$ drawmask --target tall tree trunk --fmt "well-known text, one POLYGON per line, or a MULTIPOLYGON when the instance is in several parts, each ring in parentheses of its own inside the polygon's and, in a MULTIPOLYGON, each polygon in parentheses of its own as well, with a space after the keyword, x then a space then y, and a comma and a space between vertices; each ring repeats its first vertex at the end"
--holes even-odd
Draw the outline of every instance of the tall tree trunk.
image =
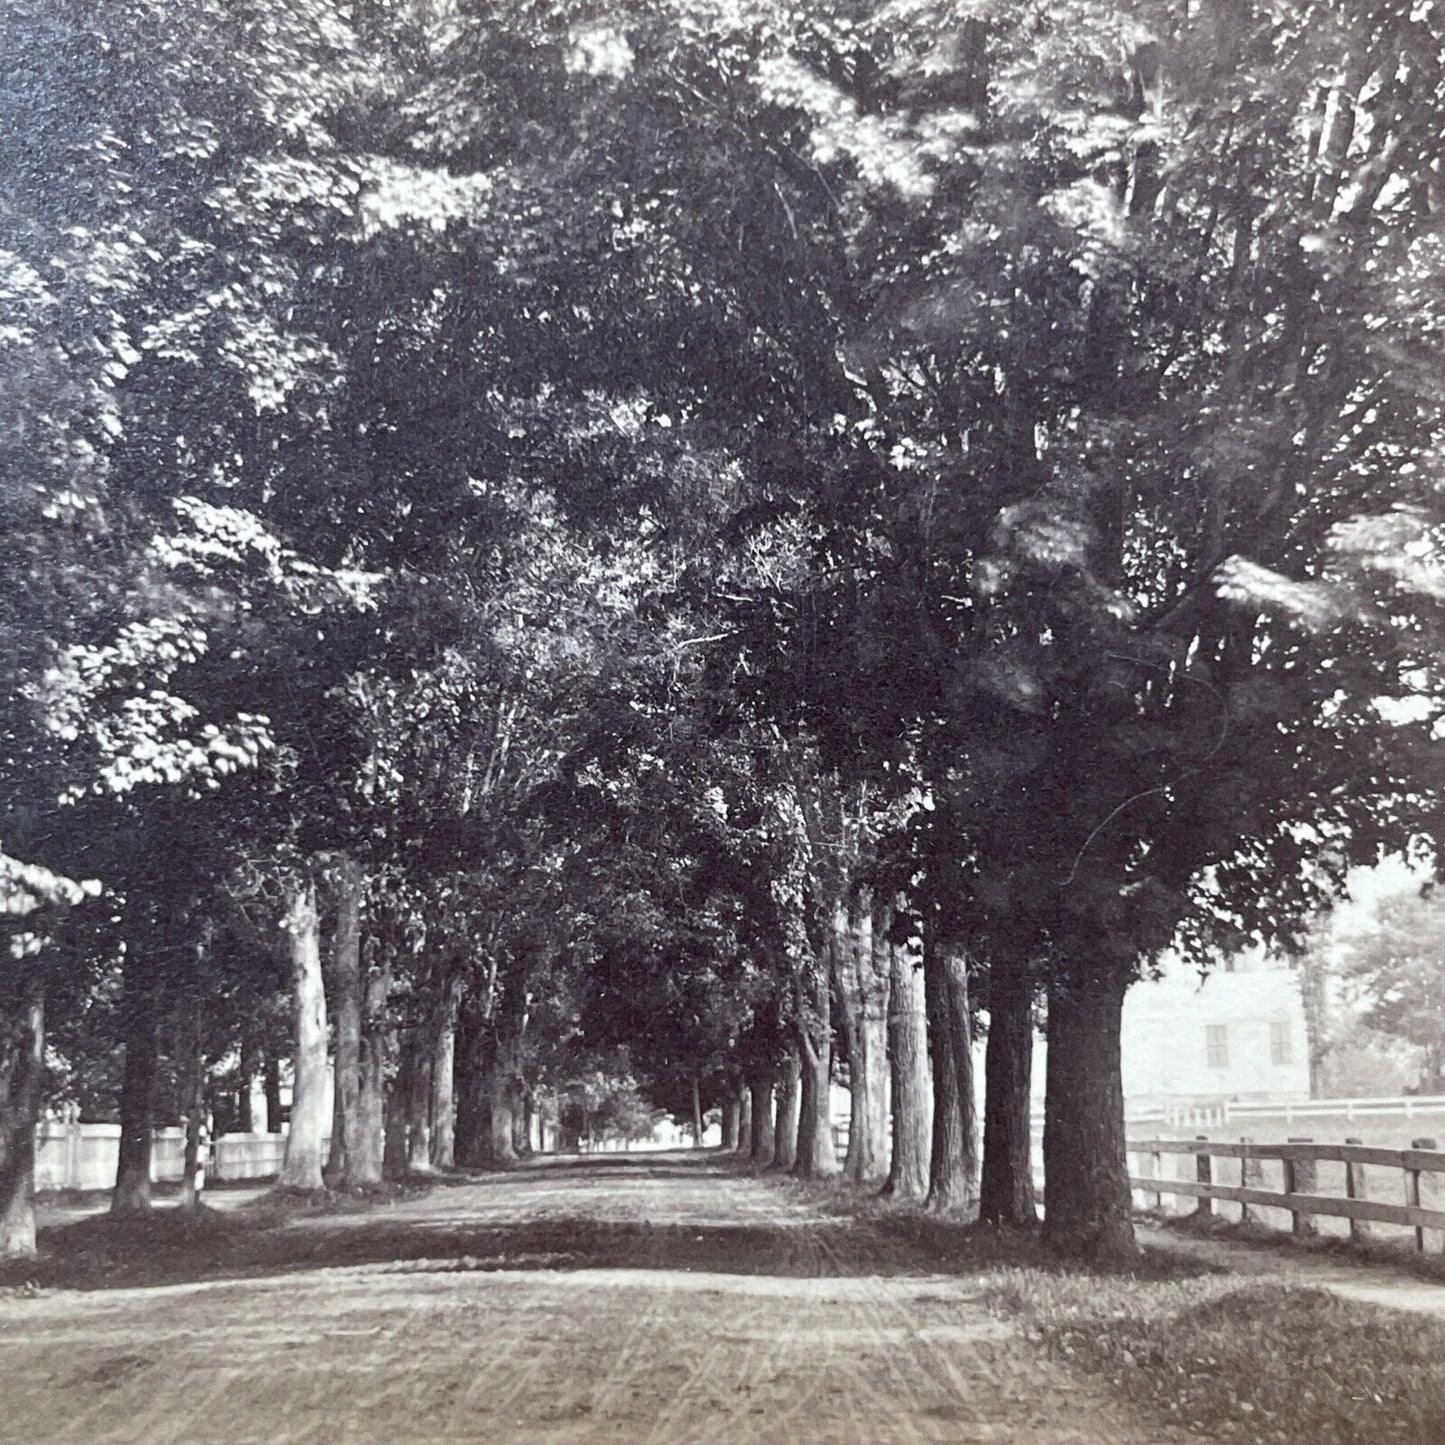
POLYGON ((816 1078, 800 1048, 799 1102, 797 1125, 792 1172, 802 1177, 807 1161, 813 1154, 813 1135, 817 1122, 817 1110, 812 1095, 816 1087, 816 1078))
POLYGON ((1032 1169, 1031 1120, 1031 1083, 1033 1040, 1033 983, 1026 968, 1007 960, 991 964, 988 982, 989 1027, 986 1047, 984 1104, 985 1114, 980 1216, 985 1223, 1032 1228, 1038 1223, 1032 1169))
POLYGON ((185 1133, 180 1204, 182 1208, 196 1208, 202 1202, 198 1176, 202 1165, 201 1144, 205 1118, 205 1076, 198 999, 192 997, 185 1000, 187 1017, 181 1021, 181 1065, 179 1087, 185 1133))
POLYGON ((750 1098, 750 1151, 752 1164, 759 1168, 766 1167, 772 1160, 775 1126, 774 1117, 773 1084, 765 1079, 754 1079, 749 1082, 750 1098))
POLYGON ((366 971, 363 1011, 359 1039, 356 1107, 347 1119, 347 1182, 350 1187, 376 1187, 386 1175, 386 1067, 392 1050, 393 1032, 387 1018, 393 956, 388 948, 378 960, 374 947, 366 971))
POLYGON ((149 987, 141 981, 142 961, 128 957, 122 985, 124 1056, 120 1100, 120 1135, 116 1179, 110 1207, 111 1214, 124 1216, 148 1213, 151 1206, 151 1174, 152 1134, 158 1070, 158 1045, 154 1001, 149 987))
POLYGON ((454 1090, 455 1048, 459 995, 459 981, 454 981, 448 986, 444 995, 433 1041, 431 1072, 431 1116, 432 1120, 431 1161, 436 1168, 451 1169, 455 1163, 455 1094, 454 1090))
POLYGON ((704 1127, 701 1101, 700 1084, 695 1075, 691 1081, 692 1119, 692 1127, 694 1147, 702 1148, 704 1127))
POLYGON ((263 1085, 267 1119, 267 1132, 275 1134, 282 1132, 282 1109, 279 1060, 274 1052, 268 1048, 265 1054, 263 1069, 263 1085))
MULTIPOLYGON (((32 961, 29 975, 9 1008, 0 1039, 0 1259, 32 1258, 36 1252, 34 1205, 35 1132, 38 1119, 44 1063, 44 976, 32 961)), ((14 983, 7 979, 5 991, 9 996, 14 983)))
POLYGON ((802 1082, 797 1154, 793 1168, 798 1177, 809 1179, 828 1178, 839 1174, 839 1164, 832 1134, 830 1108, 831 1046, 829 970, 825 963, 809 970, 804 1023, 798 1029, 802 1082))
POLYGON ((825 1042, 821 1048, 804 1048, 801 1063, 801 1084, 797 1154, 793 1168, 798 1177, 809 1179, 829 1178, 839 1174, 839 1164, 833 1138, 830 1111, 831 1050, 825 1042))
POLYGON ((950 1025, 954 1044, 953 1058, 956 1075, 961 1127, 961 1167, 966 1184, 966 1206, 975 1211, 978 1205, 981 1152, 974 1046, 974 1033, 967 958, 962 953, 948 952, 943 958, 950 1025))
POLYGON ((254 1131, 254 1116, 252 1096, 252 1088, 256 1072, 256 1055, 254 1042, 248 1034, 242 1036, 238 1068, 238 1087, 236 1097, 236 1123, 239 1132, 248 1134, 254 1131))
POLYGON ((361 1076, 361 1029, 363 1002, 361 955, 362 908, 364 876, 359 862, 345 855, 337 861, 332 874, 337 906, 330 984, 332 1012, 335 1026, 334 1105, 331 1151, 326 1170, 327 1183, 344 1189, 358 1183, 351 1156, 353 1143, 358 1143, 361 1076))
POLYGON ((322 1151, 328 1123, 326 1116, 327 1043, 326 1007, 320 957, 319 922, 315 885, 309 879, 295 887, 283 926, 288 936, 292 964, 293 1080, 289 1128, 279 1183, 281 1187, 307 1191, 323 1190, 322 1151))
POLYGON ((411 1054, 403 1047, 399 1047, 396 1074, 386 1098, 385 1111, 383 1163, 384 1178, 397 1179, 406 1175, 408 1163, 407 1133, 411 1088, 410 1074, 411 1054))
POLYGON ((934 1115, 927 1206, 937 1210, 970 1209, 976 1202, 977 1135, 974 1100, 971 1031, 968 1015, 966 960, 927 941, 925 945, 925 998, 934 1077, 934 1115))
POLYGON ((490 1091, 489 1152, 490 1162, 497 1167, 517 1163, 516 1132, 517 1094, 514 1081, 505 1069, 494 1072, 490 1091))
POLYGON ((1325 1092, 1326 1061, 1330 1050, 1329 1024, 1330 1012, 1328 997, 1328 964, 1322 951, 1308 950, 1296 967, 1303 1004, 1308 1060, 1310 1098, 1321 1098, 1325 1092))
POLYGON ((460 1010, 455 1062, 455 1086, 456 1109, 454 1159, 464 1168, 483 1168, 489 1163, 489 1076, 487 1062, 487 1025, 480 1002, 470 995, 464 1001, 460 1010))
POLYGON ((889 983, 886 958, 875 959, 872 895, 866 889, 851 907, 835 949, 837 982, 845 1013, 844 1030, 848 1051, 851 1129, 842 1173, 857 1184, 885 1175, 890 1146, 888 1133, 887 1006, 889 983))
POLYGON ((864 1054, 868 1083, 864 1115, 867 1130, 868 1148, 861 1160, 861 1179, 873 1181, 886 1177, 891 1160, 890 1101, 891 1078, 888 1060, 887 1035, 887 992, 874 996, 869 1013, 865 1015, 863 1033, 864 1054))
POLYGON ((405 1032, 403 1044, 411 1059, 407 1074, 410 1087, 407 1098, 407 1173, 429 1173, 432 1169, 431 1146, 432 1124, 431 1114, 432 1092, 432 1029, 423 1022, 418 1022, 405 1032))
POLYGON ((884 1194, 897 1198, 922 1199, 927 1192, 931 1149, 932 1089, 928 1049, 923 972, 903 945, 890 944, 888 948, 891 983, 888 1025, 888 1045, 892 1107, 892 1156, 884 1194))
POLYGON ((1125 969, 1106 965, 1095 971, 1074 970, 1056 977, 1050 984, 1044 1142, 1045 1178, 1044 1240, 1058 1252, 1087 1260, 1129 1259, 1137 1255, 1128 1179, 1121 1070, 1122 1007, 1130 976, 1125 969))
POLYGON ((739 1146, 741 1110, 740 1098, 730 1091, 725 1097, 722 1112, 722 1147, 729 1151, 736 1151, 739 1146))
POLYGON ((740 1080, 737 1087, 738 1091, 739 1115, 737 1148, 739 1152, 749 1152, 751 1147, 752 1131, 752 1101, 747 1080, 740 1080))
POLYGON ((520 1159, 530 1157, 534 1154, 535 1095, 533 1089, 524 1083, 520 1091, 520 1106, 516 1115, 514 1133, 514 1147, 520 1159))
POLYGON ((790 1041, 784 1049, 777 1082, 773 1155, 773 1167, 778 1170, 790 1171, 795 1165, 799 1128, 801 1071, 797 1046, 790 1041))
MULTIPOLYGON (((506 1035, 497 1038, 490 1071, 489 1093, 489 1154, 492 1165, 502 1166, 517 1162, 514 1127, 519 1101, 518 1041, 511 1037, 509 1028, 506 1035)), ((509 1019, 499 1019, 499 1027, 505 1028, 509 1019)))
POLYGON ((868 1083, 861 1019, 863 1009, 854 924, 847 911, 840 906, 834 921, 834 932, 829 952, 833 990, 839 1004, 839 1029, 846 1057, 849 1092, 849 1131, 842 1171, 845 1178, 858 1183, 865 1178, 864 1159, 870 1148, 867 1117, 868 1083))

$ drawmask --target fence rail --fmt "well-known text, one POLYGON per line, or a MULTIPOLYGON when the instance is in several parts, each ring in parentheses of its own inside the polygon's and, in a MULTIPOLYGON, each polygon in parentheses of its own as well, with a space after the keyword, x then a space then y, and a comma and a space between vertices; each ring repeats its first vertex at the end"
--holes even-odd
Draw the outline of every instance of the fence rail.
POLYGON ((1421 1204, 1421 1176, 1445 1175, 1445 1152, 1436 1148, 1434 1139, 1419 1139, 1408 1149, 1388 1149, 1350 1141, 1340 1144, 1301 1139, 1265 1144, 1247 1140, 1231 1143, 1202 1139, 1192 1140, 1149 1139, 1130 1141, 1126 1146, 1132 1162, 1147 1158, 1151 1165, 1149 1173, 1130 1172, 1131 1188, 1154 1199, 1159 1208, 1165 1195, 1195 1198, 1197 1214, 1209 1216, 1216 1200, 1240 1204, 1243 1218, 1249 1218, 1251 1207, 1274 1208, 1290 1213, 1295 1235, 1313 1235, 1315 1215, 1348 1219, 1352 1238, 1364 1239, 1369 1224, 1380 1223, 1414 1228, 1417 1251, 1425 1251, 1427 1230, 1445 1234, 1445 1211, 1421 1204), (1401 1170, 1404 1202, 1397 1204, 1368 1196, 1365 1167, 1401 1170), (1318 1193, 1317 1166, 1322 1162, 1345 1165, 1345 1195, 1318 1193), (1194 1156, 1197 1176, 1193 1179, 1166 1176, 1162 1162, 1167 1155, 1194 1156), (1277 1190, 1263 1188, 1262 1167, 1267 1162, 1280 1164, 1284 1188, 1277 1190), (1216 1179, 1214 1160, 1238 1161, 1238 1184, 1216 1179))
POLYGON ((1164 1124, 1171 1127, 1221 1127, 1236 1119, 1282 1118, 1287 1122, 1317 1118, 1343 1118, 1347 1120, 1387 1115, 1402 1115, 1406 1118, 1445 1114, 1445 1095, 1405 1095, 1381 1097, 1240 1102, 1225 1100, 1170 1104, 1128 1111, 1128 1125, 1164 1124))

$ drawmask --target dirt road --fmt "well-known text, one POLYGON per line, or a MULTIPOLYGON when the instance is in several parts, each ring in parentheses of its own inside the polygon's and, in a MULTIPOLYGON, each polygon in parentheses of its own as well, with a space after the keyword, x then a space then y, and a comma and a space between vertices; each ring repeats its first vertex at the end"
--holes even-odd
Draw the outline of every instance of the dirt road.
POLYGON ((1152 1428, 1100 1386, 1068 1374, 983 1306, 977 1276, 944 1273, 939 1260, 865 1222, 829 1216, 779 1184, 739 1177, 703 1158, 622 1155, 544 1164, 448 1187, 371 1213, 293 1220, 224 1265, 234 1275, 93 1290, 49 1288, 0 1296, 0 1440, 22 1442, 268 1445, 404 1445, 452 1441, 771 1442, 1003 1442, 1007 1445, 1161 1445, 1186 1438, 1152 1428))

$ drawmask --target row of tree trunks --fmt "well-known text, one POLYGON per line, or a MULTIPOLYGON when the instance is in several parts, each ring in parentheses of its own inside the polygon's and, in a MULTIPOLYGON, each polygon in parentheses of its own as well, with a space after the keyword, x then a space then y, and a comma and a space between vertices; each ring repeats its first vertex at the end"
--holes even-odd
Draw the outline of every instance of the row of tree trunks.
MULTIPOLYGON (((451 1166, 453 1144, 453 1063, 458 995, 453 981, 438 984, 432 1007, 405 1040, 390 1098, 384 1081, 395 1038, 386 1014, 394 959, 387 940, 373 936, 363 951, 365 875, 357 860, 342 855, 329 869, 337 908, 328 981, 321 967, 320 913, 315 878, 306 875, 293 885, 283 925, 291 961, 293 1042, 290 1123, 280 1180, 282 1187, 316 1192, 327 1183, 340 1188, 375 1187, 386 1175, 451 1166), (336 1031, 335 1080, 330 1159, 322 1176, 328 1066, 327 999, 334 1011, 336 1031)), ((127 1047, 127 1076, 135 1075, 130 1094, 154 1093, 154 1022, 150 1010, 150 1048, 137 1047, 134 1072, 127 1047), (147 1062, 153 1077, 149 1083, 140 1075, 147 1062)), ((125 1209, 139 1192, 139 1146, 129 1173, 123 1160, 114 1206, 125 1209)), ((279 1071, 268 1054, 265 1071, 269 1125, 280 1127, 279 1071)), ((149 1181, 149 1149, 147 1143, 144 1176, 149 1181)), ((137 1025, 137 1043, 145 1043, 137 1025)))
POLYGON ((493 1010, 487 998, 462 997, 457 992, 447 1005, 447 1021, 436 1044, 439 1055, 448 1048, 441 1035, 453 1034, 455 1124, 454 1159, 465 1168, 499 1167, 512 1163, 532 1149, 534 1099, 526 1084, 522 1064, 527 1015, 526 998, 505 999, 493 1010))
MULTIPOLYGON (((858 909, 832 939, 832 980, 851 1017, 841 1020, 852 1067, 855 1147, 846 1163, 852 1177, 864 1179, 880 1158, 878 1098, 893 1100, 887 1193, 914 1198, 925 1188, 934 1208, 978 1208, 988 1222, 1030 1225, 1036 1217, 1028 1146, 1033 987, 1026 970, 996 963, 990 979, 985 1146, 980 1200, 968 972, 962 955, 929 946, 920 971, 903 946, 889 942, 891 919, 858 909), (871 1053, 889 1064, 886 1091, 866 1062, 871 1053), (889 999, 881 1020, 868 1000, 889 999), (863 1024, 880 1023, 884 1044, 863 1024)), ((373 1184, 386 1172, 451 1164, 454 1077, 473 1075, 461 1091, 456 1139, 493 1164, 509 1162, 531 1146, 530 1102, 519 1067, 522 1019, 501 1038, 496 1025, 470 1029, 462 1055, 456 1049, 458 989, 449 984, 411 1032, 391 1098, 391 1128, 384 1131, 385 1012, 390 966, 361 968, 360 869, 338 867, 338 912, 332 978, 338 1029, 338 1180, 373 1184)), ((1050 990, 1051 1064, 1045 1105, 1047 1239, 1073 1256, 1112 1257, 1132 1253, 1120 1072, 1120 1021, 1129 970, 1100 968, 1056 978, 1050 990)), ((753 1078, 724 1107, 725 1144, 813 1179, 837 1172, 828 1108, 831 1065, 830 974, 816 965, 802 972, 796 1046, 785 1049, 776 1084, 753 1078)), ((294 993, 294 1093, 282 1185, 319 1189, 325 1089, 327 992, 321 979, 319 910, 313 882, 296 886, 286 915, 294 993)), ((43 1046, 43 1007, 38 999, 0 1055, 0 1247, 15 1253, 34 1247, 30 1204, 39 1071, 23 1062, 43 1046), (29 1109, 29 1131, 14 1123, 29 1109)), ((149 1208, 151 1131, 158 1062, 157 1008, 138 954, 126 975, 122 1009, 126 1045, 115 1213, 149 1208)), ((182 1000, 182 1087, 188 1123, 185 1191, 191 1200, 199 1154, 203 1063, 195 1007, 182 1000)))
POLYGON ((314 883, 299 885, 284 924, 292 955, 294 1056, 291 1124, 281 1182, 286 1188, 319 1188, 313 1160, 320 1152, 315 1126, 323 1111, 327 1001, 334 1012, 336 1037, 334 1108, 326 1184, 342 1189, 376 1187, 385 1177, 452 1166, 454 1159, 454 1079, 458 984, 445 970, 435 974, 412 1026, 399 1037, 387 1014, 396 942, 379 931, 368 937, 364 928, 365 875, 357 860, 342 855, 328 870, 337 908, 328 985, 319 988, 319 917, 314 883), (386 1087, 387 1062, 399 1050, 397 1073, 389 1097, 386 1087))
POLYGON ((459 979, 441 974, 430 980, 429 997, 421 1002, 415 1020, 404 1036, 402 1046, 410 1057, 405 1117, 407 1136, 407 1171, 418 1175, 456 1166, 456 1039, 459 999, 459 979))
MULTIPOLYGON (((983 1205, 967 960, 959 953, 933 948, 920 968, 904 946, 891 943, 892 910, 882 905, 874 909, 868 936, 872 979, 887 976, 889 1005, 886 1023, 892 1134, 885 1194, 906 1198, 927 1198, 932 1208, 970 1212, 983 1205)), ((1031 981, 1026 971, 998 968, 989 1001, 987 1176, 989 1221, 1029 1226, 1036 1222, 1030 1140, 1030 1091, 1033 1038, 1031 981)), ((843 974, 839 993, 846 1009, 852 1003, 856 1021, 868 976, 850 990, 843 974)), ((853 1085, 852 1123, 868 1116, 857 1100, 870 1091, 853 1085)), ((844 1170, 856 1179, 862 1150, 850 1147, 844 1170)), ((860 1029, 844 1020, 850 1049, 860 1052, 860 1029)), ((861 930, 850 922, 851 948, 844 959, 857 959, 861 930)))
MULTIPOLYGON (((185 1133, 180 1201, 184 1208, 199 1204, 203 1133, 209 1094, 203 1045, 204 1003, 198 971, 169 970, 163 980, 157 976, 155 959, 139 948, 127 955, 123 977, 120 1016, 124 1053, 119 1108, 121 1134, 110 1211, 119 1217, 146 1214, 152 1206, 152 1160, 160 1068, 162 1020, 168 1014, 175 1026, 171 1056, 176 1066, 176 1101, 185 1133), (170 993, 168 1003, 163 1000, 159 984, 164 980, 170 993)), ((242 1132, 252 1132, 250 1089, 257 1070, 258 1053, 253 1040, 243 1040, 235 1123, 242 1132)), ((279 1059, 268 1052, 263 1060, 270 1130, 281 1131, 279 1059)), ((313 1062, 312 1078, 321 1080, 324 1101, 325 1058, 324 993, 322 1023, 308 1032, 313 1044, 319 1036, 322 1044, 320 1063, 313 1062)), ((305 989, 298 996, 314 1002, 315 974, 304 968, 305 989)), ((319 942, 315 936, 302 949, 319 942)))

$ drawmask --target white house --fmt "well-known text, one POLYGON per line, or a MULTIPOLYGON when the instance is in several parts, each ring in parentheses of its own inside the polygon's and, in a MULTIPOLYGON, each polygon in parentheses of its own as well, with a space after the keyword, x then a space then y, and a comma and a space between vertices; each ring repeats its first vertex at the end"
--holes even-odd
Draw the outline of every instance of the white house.
POLYGON ((1123 1078, 1126 1101, 1131 1112, 1163 1106, 1233 1102, 1297 1102, 1310 1098, 1309 1060, 1304 1007, 1297 974, 1285 964, 1256 955, 1245 955, 1201 981, 1195 972, 1176 965, 1158 980, 1137 984, 1126 998, 1123 1025, 1123 1078))
MULTIPOLYGON (((1236 958, 1201 981, 1197 973, 1176 962, 1166 967, 1161 978, 1136 984, 1126 996, 1122 1029, 1122 1071, 1126 1110, 1131 1114, 1171 1107, 1204 1106, 1226 1102, 1300 1102, 1310 1098, 1308 1046, 1303 1000, 1297 974, 1285 964, 1253 952, 1236 958)), ((1042 1119, 1048 1047, 1042 1038, 1036 1044, 1032 1082, 1036 1117, 1042 1119)))

